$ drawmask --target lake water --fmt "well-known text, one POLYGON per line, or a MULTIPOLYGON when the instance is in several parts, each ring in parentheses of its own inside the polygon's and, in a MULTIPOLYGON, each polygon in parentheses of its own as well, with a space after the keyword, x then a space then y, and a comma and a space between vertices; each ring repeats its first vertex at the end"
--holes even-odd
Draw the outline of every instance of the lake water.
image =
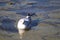
POLYGON ((19 37, 17 29, 17 23, 19 19, 26 16, 28 12, 29 13, 36 13, 37 16, 32 16, 32 24, 31 22, 32 29, 30 31, 26 32, 22 40, 60 40, 60 0, 12 0, 8 2, 7 0, 5 2, 2 0, 0 2, 0 40, 20 40, 19 37))

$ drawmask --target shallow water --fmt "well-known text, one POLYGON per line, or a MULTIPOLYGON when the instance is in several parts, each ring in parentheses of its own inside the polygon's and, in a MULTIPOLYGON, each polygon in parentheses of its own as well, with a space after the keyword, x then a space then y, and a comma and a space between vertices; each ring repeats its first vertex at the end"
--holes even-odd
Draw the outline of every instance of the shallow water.
POLYGON ((19 19, 26 16, 28 12, 29 13, 36 13, 37 16, 32 16, 32 21, 31 25, 32 29, 30 31, 26 32, 22 40, 60 40, 60 0, 18 0, 14 1, 16 0, 9 1, 13 3, 11 6, 10 3, 7 1, 3 1, 1 0, 0 3, 0 40, 20 40, 19 37, 17 29, 17 23, 19 19))

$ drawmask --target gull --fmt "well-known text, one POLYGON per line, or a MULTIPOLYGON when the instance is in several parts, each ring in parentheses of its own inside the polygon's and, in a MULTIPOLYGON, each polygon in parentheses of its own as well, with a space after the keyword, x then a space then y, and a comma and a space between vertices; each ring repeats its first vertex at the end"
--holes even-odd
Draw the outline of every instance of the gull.
POLYGON ((30 29, 29 24, 30 26, 31 20, 31 16, 28 12, 28 15, 24 18, 19 19, 17 26, 20 38, 21 39, 22 39, 24 34, 26 30, 26 29, 30 29))

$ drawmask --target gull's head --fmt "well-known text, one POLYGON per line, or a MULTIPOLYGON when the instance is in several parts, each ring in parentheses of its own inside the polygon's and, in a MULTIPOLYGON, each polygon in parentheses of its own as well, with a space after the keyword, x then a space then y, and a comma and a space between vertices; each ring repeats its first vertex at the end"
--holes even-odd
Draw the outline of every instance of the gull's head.
POLYGON ((27 18, 31 17, 31 14, 29 12, 26 17, 27 18))
POLYGON ((29 13, 26 15, 31 16, 31 14, 29 13))

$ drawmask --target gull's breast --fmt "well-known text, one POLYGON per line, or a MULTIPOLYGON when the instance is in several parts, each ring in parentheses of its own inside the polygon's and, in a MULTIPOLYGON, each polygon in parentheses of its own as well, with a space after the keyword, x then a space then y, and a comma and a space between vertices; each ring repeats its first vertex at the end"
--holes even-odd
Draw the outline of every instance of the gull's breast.
POLYGON ((22 24, 18 24, 18 29, 25 29, 26 27, 26 25, 22 24))

